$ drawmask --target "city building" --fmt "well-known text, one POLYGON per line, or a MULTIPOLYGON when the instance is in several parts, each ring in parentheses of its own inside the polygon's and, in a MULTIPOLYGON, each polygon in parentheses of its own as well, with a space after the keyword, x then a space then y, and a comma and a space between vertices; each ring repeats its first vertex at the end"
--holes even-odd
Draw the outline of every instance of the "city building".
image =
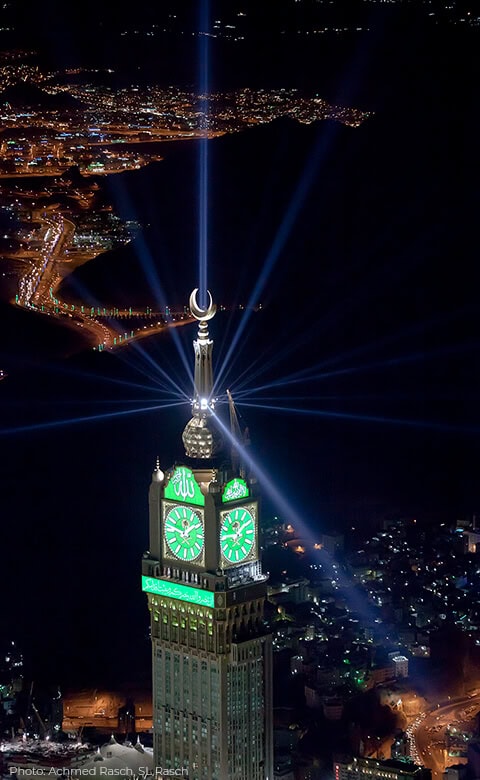
POLYGON ((480 742, 477 740, 473 740, 468 743, 468 750, 467 754, 468 762, 468 767, 469 777, 476 778, 480 777, 480 742))
POLYGON ((443 780, 464 780, 469 776, 468 771, 468 766, 464 764, 455 764, 447 767, 443 773, 443 780))
POLYGON ((350 758, 344 757, 333 762, 334 774, 335 780, 377 780, 431 780, 431 770, 410 762, 391 760, 380 760, 372 758, 350 758))
POLYGON ((273 780, 295 780, 292 764, 291 757, 287 755, 281 755, 275 756, 273 780))
POLYGON ((209 337, 208 322, 216 313, 210 294, 208 309, 198 308, 195 290, 190 299, 190 310, 199 323, 198 338, 194 341, 195 363, 195 388, 191 418, 182 434, 186 459, 163 474, 157 462, 150 489, 150 547, 142 562, 142 588, 148 595, 151 624, 153 672, 153 720, 155 765, 165 769, 187 770, 190 780, 273 780, 272 700, 272 641, 264 622, 263 612, 268 586, 259 561, 259 497, 256 483, 239 464, 227 463, 223 455, 221 436, 215 421, 215 400, 213 396, 212 354, 213 342, 209 337))
POLYGON ((401 678, 408 677, 408 658, 400 653, 389 653, 389 658, 391 662, 393 669, 393 673, 396 679, 401 678))
MULTIPOLYGON (((391 758, 395 760, 406 760, 410 759, 411 751, 411 742, 407 733, 400 730, 396 734, 393 742, 391 746, 391 758)), ((452 777, 450 780, 454 780, 452 777)))

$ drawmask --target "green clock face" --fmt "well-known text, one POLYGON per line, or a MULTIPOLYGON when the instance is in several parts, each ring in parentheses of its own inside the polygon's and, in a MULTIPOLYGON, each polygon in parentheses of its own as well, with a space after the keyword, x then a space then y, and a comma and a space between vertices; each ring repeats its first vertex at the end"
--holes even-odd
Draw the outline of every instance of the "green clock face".
POLYGON ((224 516, 220 531, 220 544, 223 557, 231 564, 239 563, 246 559, 252 551, 255 540, 255 523, 253 515, 248 509, 242 508, 238 508, 230 511, 224 516))
POLYGON ((179 505, 170 509, 166 515, 164 530, 166 542, 170 550, 179 560, 188 561, 192 561, 200 555, 204 546, 204 530, 202 521, 198 513, 188 506, 179 505))

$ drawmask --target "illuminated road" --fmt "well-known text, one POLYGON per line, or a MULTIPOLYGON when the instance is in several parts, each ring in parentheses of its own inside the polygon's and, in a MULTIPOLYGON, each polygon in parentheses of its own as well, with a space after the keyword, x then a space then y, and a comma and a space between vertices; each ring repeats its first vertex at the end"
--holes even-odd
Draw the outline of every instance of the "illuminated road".
POLYGON ((28 270, 20 277, 16 301, 18 305, 52 316, 61 318, 64 323, 72 327, 82 329, 85 337, 98 349, 114 349, 159 332, 165 328, 185 324, 193 320, 187 313, 170 311, 167 307, 168 316, 150 310, 146 312, 131 308, 127 310, 118 310, 94 309, 80 304, 68 304, 59 300, 57 296, 62 279, 73 270, 67 251, 71 245, 75 229, 75 224, 58 213, 44 212, 42 216, 43 246, 40 251, 24 253, 28 270), (148 316, 148 324, 137 326, 133 329, 124 323, 116 320, 124 318, 144 319, 148 316))
POLYGON ((445 731, 448 726, 453 726, 457 728, 471 720, 480 709, 480 692, 475 691, 469 695, 435 708, 417 717, 406 732, 413 736, 412 747, 412 757, 416 762, 424 765, 432 770, 433 780, 440 780, 445 767, 463 760, 458 757, 449 757, 445 745, 445 731))

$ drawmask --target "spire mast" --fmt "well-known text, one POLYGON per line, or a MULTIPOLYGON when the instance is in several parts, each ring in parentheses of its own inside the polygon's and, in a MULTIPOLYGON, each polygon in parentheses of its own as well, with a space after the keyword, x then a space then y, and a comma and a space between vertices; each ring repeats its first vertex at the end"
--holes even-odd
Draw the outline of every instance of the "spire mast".
POLYGON ((195 392, 192 404, 192 412, 207 414, 209 409, 213 409, 214 401, 211 397, 213 390, 213 373, 212 362, 213 340, 209 338, 208 321, 213 318, 216 312, 216 306, 213 302, 211 294, 207 289, 208 303, 207 309, 201 309, 197 303, 198 288, 195 288, 190 296, 189 305, 191 313, 199 323, 197 339, 193 343, 195 356, 194 387, 195 392))
POLYGON ((194 396, 192 400, 192 417, 185 428, 182 437, 187 456, 194 458, 211 458, 220 449, 221 439, 217 430, 210 426, 210 421, 215 405, 215 398, 213 398, 213 373, 212 362, 213 340, 209 337, 208 321, 213 318, 216 312, 216 306, 213 302, 211 294, 207 289, 208 304, 206 309, 202 309, 198 304, 197 300, 198 288, 195 288, 190 296, 189 305, 193 317, 199 322, 197 338, 193 343, 195 359, 194 378, 194 396))

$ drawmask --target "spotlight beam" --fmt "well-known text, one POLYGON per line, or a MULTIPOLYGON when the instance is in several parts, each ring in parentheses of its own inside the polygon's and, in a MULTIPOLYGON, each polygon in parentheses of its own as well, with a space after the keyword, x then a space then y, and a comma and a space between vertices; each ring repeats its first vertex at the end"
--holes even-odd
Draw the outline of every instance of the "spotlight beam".
MULTIPOLYGON (((285 377, 286 379, 307 376, 311 371, 333 365, 348 358, 364 354, 408 337, 427 332, 429 330, 456 320, 460 317, 473 312, 473 307, 467 307, 446 316, 434 318, 426 322, 416 323, 400 332, 388 335, 381 339, 340 354, 336 354, 319 363, 314 367, 310 366, 285 377)), ((277 352, 255 372, 249 376, 250 380, 263 373, 311 338, 314 334, 305 337, 302 333, 300 338, 284 349, 277 352)), ((246 384, 248 380, 245 380, 239 384, 230 382, 235 385, 236 396, 246 384)), ((240 375, 239 379, 247 373, 248 369, 240 375)))
MULTIPOLYGON (((124 354, 119 355, 119 359, 127 365, 143 375, 148 379, 149 379, 159 388, 158 392, 167 393, 174 391, 178 392, 179 396, 182 396, 182 392, 178 383, 177 385, 171 376, 171 382, 167 384, 160 379, 151 372, 134 360, 131 355, 127 356, 125 352, 124 354)), ((156 372, 163 371, 159 366, 156 372)))
POLYGON ((30 433, 35 431, 56 428, 73 425, 99 421, 130 415, 152 412, 174 407, 183 406, 184 402, 177 401, 172 403, 162 404, 147 407, 87 416, 46 422, 8 428, 0 429, 0 436, 6 436, 14 434, 30 433))
MULTIPOLYGON (((141 231, 135 238, 133 246, 149 288, 153 293, 156 303, 156 309, 167 309, 167 298, 160 282, 153 258, 143 233, 141 231)), ((134 204, 124 181, 117 178, 116 182, 110 182, 117 210, 122 214, 127 214, 129 219, 139 220, 134 204)), ((178 333, 174 329, 169 329, 183 365, 189 375, 191 375, 191 369, 178 333)))
POLYGON ((237 401, 236 404, 238 407, 245 406, 245 407, 266 409, 278 412, 317 416, 328 418, 349 420, 363 422, 369 422, 387 424, 424 429, 429 429, 450 432, 456 432, 472 434, 476 434, 480 432, 480 427, 464 426, 459 426, 433 421, 426 421, 384 417, 373 415, 365 415, 343 412, 330 411, 311 409, 286 407, 275 405, 260 404, 237 401))
MULTIPOLYGON (((137 389, 153 393, 157 396, 159 393, 170 392, 172 390, 165 385, 160 385, 165 389, 159 389, 159 382, 158 378, 154 378, 149 375, 148 378, 155 382, 155 386, 144 385, 139 383, 123 379, 111 377, 82 370, 61 364, 50 362, 43 365, 51 371, 69 376, 92 380, 96 382, 104 382, 137 389)), ((114 357, 119 357, 121 353, 116 353, 114 357)), ((145 373, 140 370, 139 373, 145 373)), ((180 391, 178 396, 181 397, 180 391)))
POLYGON ((297 384, 304 382, 313 382, 327 379, 332 377, 367 371, 413 362, 432 359, 436 357, 459 353, 478 348, 478 341, 463 345, 456 345, 446 348, 441 348, 428 352, 421 352, 410 355, 401 356, 365 365, 355 366, 337 370, 309 375, 307 371, 316 370, 319 366, 309 368, 286 377, 248 390, 236 390, 236 397, 241 397, 242 395, 259 393, 269 389, 297 384))
POLYGON ((220 382, 233 355, 238 358, 240 339, 251 316, 253 307, 260 297, 286 243, 295 222, 299 214, 318 171, 319 164, 326 156, 333 134, 332 127, 327 131, 323 128, 310 160, 304 170, 284 218, 266 258, 262 269, 254 287, 236 332, 232 340, 221 367, 217 374, 216 386, 220 382))
POLYGON ((293 507, 278 489, 268 475, 253 458, 246 448, 242 446, 236 438, 216 414, 212 412, 216 423, 222 432, 222 434, 239 453, 247 466, 258 476, 262 483, 262 487, 275 505, 279 507, 284 515, 290 520, 303 528, 304 524, 297 512, 293 507))
MULTIPOLYGON (((170 375, 163 369, 161 367, 138 343, 133 343, 132 345, 137 353, 149 364, 154 368, 155 373, 160 374, 168 383, 165 387, 171 386, 177 392, 181 394, 184 398, 188 400, 188 395, 182 390, 180 386, 176 384, 170 375)), ((122 359, 128 364, 130 362, 127 355, 122 355, 122 359)), ((155 380, 155 378, 150 375, 146 375, 151 379, 155 380)), ((160 383, 158 379, 156 380, 160 383)))
POLYGON ((208 283, 207 274, 208 252, 208 120, 209 106, 208 102, 209 82, 209 61, 208 34, 210 29, 209 18, 209 0, 201 0, 200 4, 199 57, 200 85, 200 107, 203 114, 203 125, 204 135, 199 142, 199 225, 198 246, 199 280, 198 288, 199 292, 199 304, 204 310, 207 306, 207 293, 208 283))
MULTIPOLYGON (((292 524, 299 533, 299 536, 310 540, 313 546, 317 540, 303 519, 277 487, 265 471, 251 455, 249 451, 240 443, 214 412, 213 414, 216 422, 221 430, 223 435, 240 455, 242 460, 259 479, 262 485, 262 490, 270 499, 283 519, 292 524)), ((366 598, 364 600, 353 588, 355 582, 346 583, 347 576, 334 561, 332 557, 326 550, 322 549, 317 554, 319 559, 328 569, 332 579, 343 579, 342 587, 350 586, 349 591, 353 604, 354 611, 361 613, 365 619, 370 620, 372 616, 372 610, 366 598)))
MULTIPOLYGON (((407 401, 418 400, 418 393, 370 394, 364 394, 342 395, 338 393, 334 395, 308 395, 286 396, 263 396, 251 399, 247 396, 240 399, 239 404, 246 405, 249 401, 273 402, 277 402, 336 401, 407 401)), ((428 397, 437 400, 463 400, 467 397, 474 401, 480 401, 480 395, 474 394, 468 397, 463 393, 459 395, 436 393, 435 396, 428 397)), ((222 403, 224 399, 219 399, 218 403, 222 403)))
POLYGON ((199 246, 198 250, 199 258, 199 303, 202 308, 207 307, 207 297, 206 293, 208 284, 207 273, 208 231, 208 139, 203 137, 200 141, 200 161, 199 202, 199 246))

